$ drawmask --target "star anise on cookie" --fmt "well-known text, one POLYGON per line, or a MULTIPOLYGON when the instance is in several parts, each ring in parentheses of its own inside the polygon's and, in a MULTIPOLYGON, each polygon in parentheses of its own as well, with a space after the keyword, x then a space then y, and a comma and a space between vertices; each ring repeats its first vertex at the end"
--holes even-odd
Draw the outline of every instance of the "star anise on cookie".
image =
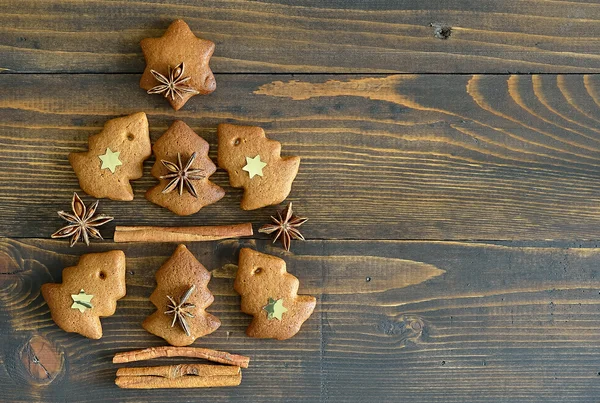
POLYGON ((183 94, 187 93, 194 94, 199 94, 199 92, 186 84, 192 77, 184 77, 185 64, 182 62, 174 68, 168 67, 168 72, 167 76, 160 73, 155 70, 149 70, 160 84, 152 88, 147 91, 148 94, 164 94, 164 98, 169 98, 174 101, 176 96, 183 100, 183 94))
POLYGON ((140 87, 146 90, 150 90, 161 85, 168 86, 169 81, 192 89, 194 92, 186 91, 179 93, 169 93, 166 98, 175 110, 181 109, 191 97, 201 94, 206 95, 216 90, 216 80, 209 66, 210 59, 215 49, 215 44, 211 41, 199 38, 195 35, 184 21, 179 19, 172 22, 162 37, 141 39, 140 45, 146 61, 146 66, 140 80, 140 87), (170 72, 164 75, 166 83, 159 79, 151 70, 157 71, 164 74, 169 66, 176 66, 171 81, 170 72), (182 65, 181 74, 176 68, 182 65), (185 74, 183 70, 182 61, 185 63, 185 74), (187 81, 183 82, 187 77, 191 77, 187 81))
POLYGON ((298 228, 308 220, 308 218, 299 217, 293 214, 291 201, 284 210, 277 212, 277 217, 271 217, 274 223, 261 226, 258 232, 269 234, 275 233, 273 244, 281 237, 281 241, 285 250, 290 251, 291 239, 305 240, 298 228))
POLYGON ((85 205, 78 195, 74 192, 72 203, 72 209, 73 213, 69 213, 59 210, 58 215, 70 224, 60 229, 51 235, 51 238, 62 238, 71 237, 70 246, 72 247, 81 237, 88 247, 90 236, 99 239, 103 239, 99 231, 96 227, 103 225, 113 220, 113 217, 101 215, 95 215, 98 205, 98 201, 95 202, 86 209, 85 205))
POLYGON ((174 326, 177 321, 188 337, 191 333, 189 327, 187 323, 186 318, 187 317, 193 318, 195 315, 189 312, 189 310, 195 308, 195 305, 191 303, 187 303, 187 301, 194 291, 195 289, 195 285, 192 285, 181 297, 177 303, 172 297, 168 296, 167 297, 171 303, 166 305, 168 310, 164 312, 167 315, 173 315, 173 319, 171 327, 175 327, 174 326))
POLYGON ((171 179, 171 180, 161 193, 169 193, 177 187, 179 188, 179 195, 182 196, 184 186, 186 187, 190 194, 196 198, 198 197, 196 189, 191 181, 203 179, 205 176, 201 174, 202 169, 189 169, 198 155, 195 151, 183 166, 180 153, 177 154, 178 160, 177 164, 169 161, 163 160, 160 161, 170 173, 165 175, 160 176, 160 179, 171 179))

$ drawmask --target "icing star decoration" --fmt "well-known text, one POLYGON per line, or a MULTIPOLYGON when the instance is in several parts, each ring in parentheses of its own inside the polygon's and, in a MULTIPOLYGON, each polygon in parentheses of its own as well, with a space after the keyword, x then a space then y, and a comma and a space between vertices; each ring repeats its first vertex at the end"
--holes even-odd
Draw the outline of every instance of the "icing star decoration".
POLYGON ((251 179, 256 175, 263 176, 263 171, 262 173, 263 168, 268 164, 260 160, 260 155, 257 155, 253 158, 246 157, 246 165, 241 169, 248 172, 251 179))
POLYGON ((119 158, 120 152, 114 152, 109 148, 107 148, 105 154, 98 156, 102 162, 101 169, 108 169, 114 174, 117 166, 123 165, 119 158))
POLYGON ((94 295, 89 295, 85 293, 85 292, 82 288, 78 294, 70 294, 74 302, 71 306, 72 309, 78 309, 82 313, 87 309, 93 308, 91 301, 94 295))
POLYGON ((175 20, 169 27, 163 36, 158 38, 146 38, 141 41, 141 46, 146 62, 146 68, 140 81, 141 88, 148 90, 164 89, 168 101, 175 110, 179 110, 193 96, 200 94, 204 95, 213 92, 216 88, 216 81, 208 64, 215 48, 215 44, 211 41, 196 37, 187 24, 182 20, 175 20), (162 80, 152 71, 161 73, 166 80, 162 80), (167 93, 165 86, 172 89, 167 93))
POLYGON ((283 306, 283 299, 277 299, 269 298, 269 303, 262 308, 267 312, 267 318, 270 320, 275 319, 282 320, 282 315, 289 310, 283 306))

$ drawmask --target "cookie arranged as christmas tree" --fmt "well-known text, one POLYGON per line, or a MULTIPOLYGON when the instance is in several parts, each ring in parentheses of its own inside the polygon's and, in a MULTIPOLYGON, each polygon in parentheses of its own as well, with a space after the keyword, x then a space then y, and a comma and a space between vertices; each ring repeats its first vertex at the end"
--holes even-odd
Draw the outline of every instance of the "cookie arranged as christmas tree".
POLYGON ((263 128, 252 126, 241 126, 229 124, 218 124, 218 163, 220 167, 228 171, 231 186, 245 189, 241 204, 241 208, 245 210, 252 210, 279 203, 286 199, 290 192, 292 183, 296 176, 299 168, 300 158, 295 156, 285 157, 280 156, 281 146, 279 142, 267 139, 263 128))
POLYGON ((238 271, 234 284, 234 288, 241 296, 241 311, 255 317, 246 331, 247 336, 261 338, 273 338, 281 340, 290 338, 298 332, 302 324, 307 320, 314 310, 316 303, 316 297, 305 295, 298 295, 299 281, 296 277, 287 272, 285 261, 277 257, 261 253, 248 248, 244 248, 240 250, 238 271))
POLYGON ((184 245, 179 245, 173 255, 161 267, 156 273, 157 286, 149 299, 158 309, 143 322, 143 327, 149 332, 163 338, 170 344, 174 346, 186 346, 191 344, 198 338, 215 331, 222 324, 218 318, 206 312, 205 309, 212 304, 214 297, 207 287, 211 277, 210 273, 193 255, 184 245))
POLYGON ((65 268, 62 274, 62 284, 49 283, 42 285, 41 292, 49 307, 53 319, 59 327, 68 332, 75 332, 92 339, 98 339, 102 337, 102 326, 99 318, 113 315, 116 309, 116 301, 126 295, 125 272, 125 255, 120 249, 103 253, 95 253, 83 255, 76 266, 65 268))
POLYGON ((175 121, 165 133, 157 140, 152 149, 156 157, 156 161, 151 172, 154 177, 160 180, 160 183, 147 191, 146 198, 150 201, 168 209, 179 215, 189 215, 198 212, 202 207, 219 201, 225 194, 223 189, 209 180, 210 176, 216 171, 216 167, 208 156, 209 144, 182 121, 175 121))
POLYGON ((69 154, 69 160, 79 180, 80 186, 84 192, 97 198, 107 198, 126 201, 133 200, 134 195, 129 180, 138 179, 143 175, 143 161, 149 158, 151 154, 151 144, 149 135, 148 122, 145 113, 141 112, 107 121, 100 133, 90 136, 88 151, 69 154))
POLYGON ((216 88, 216 82, 208 63, 216 47, 213 42, 196 37, 183 20, 176 20, 169 27, 163 36, 159 38, 146 38, 141 41, 141 46, 147 64, 139 85, 150 94, 159 94, 165 97, 177 112, 194 95, 212 93, 216 88))

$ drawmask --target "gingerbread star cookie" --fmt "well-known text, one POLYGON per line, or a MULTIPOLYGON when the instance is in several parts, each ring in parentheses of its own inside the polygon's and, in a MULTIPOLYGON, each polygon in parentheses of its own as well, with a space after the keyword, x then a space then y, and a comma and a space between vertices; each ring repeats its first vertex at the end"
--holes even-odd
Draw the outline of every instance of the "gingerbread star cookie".
POLYGON ((126 201, 133 200, 134 194, 129 180, 140 178, 143 174, 143 161, 151 157, 151 144, 146 113, 140 112, 131 115, 110 120, 106 122, 103 129, 100 133, 90 136, 88 142, 88 152, 69 153, 69 160, 79 180, 80 186, 84 192, 97 198, 107 198, 126 201))
POLYGON ((184 245, 179 245, 173 255, 156 273, 157 286, 149 299, 158 309, 143 322, 143 327, 149 332, 163 338, 170 344, 176 346, 186 346, 191 344, 198 338, 215 331, 222 324, 218 318, 206 312, 205 309, 213 303, 214 297, 207 287, 211 277, 210 273, 193 255, 184 245))
POLYGON ((248 248, 244 248, 240 250, 238 270, 234 284, 234 288, 241 296, 241 310, 254 317, 246 332, 248 336, 260 338, 273 338, 281 340, 290 338, 298 332, 301 326, 310 316, 315 308, 317 298, 307 295, 298 295, 299 281, 296 277, 287 272, 285 261, 277 257, 261 253, 248 248))
POLYGON ((175 20, 169 27, 163 36, 159 38, 146 38, 141 41, 141 47, 146 60, 146 67, 139 85, 150 94, 159 94, 165 97, 177 112, 192 96, 199 94, 208 94, 216 90, 216 81, 209 66, 209 61, 216 47, 213 42, 196 37, 183 20, 175 20))
POLYGON ((242 210, 252 210, 282 202, 290 193, 292 183, 297 174, 299 168, 300 158, 295 156, 285 157, 280 157, 281 145, 278 141, 267 139, 263 128, 252 126, 241 126, 229 124, 218 124, 218 165, 228 171, 231 186, 245 189, 241 204, 242 210))
POLYGON ((210 176, 216 171, 216 167, 208 156, 209 144, 182 121, 175 121, 170 127, 156 142, 153 147, 156 160, 151 172, 154 177, 160 180, 160 183, 147 191, 146 198, 152 202, 167 208, 177 214, 182 216, 197 213, 202 207, 217 202, 226 194, 222 188, 209 180, 210 176))
POLYGON ((126 265, 124 252, 118 250, 101 253, 95 253, 83 255, 76 266, 65 268, 62 274, 62 284, 49 283, 42 285, 41 292, 49 307, 53 319, 59 327, 68 332, 75 332, 92 339, 101 339, 103 332, 99 318, 114 315, 116 308, 116 301, 126 295, 126 280, 125 275, 126 265))

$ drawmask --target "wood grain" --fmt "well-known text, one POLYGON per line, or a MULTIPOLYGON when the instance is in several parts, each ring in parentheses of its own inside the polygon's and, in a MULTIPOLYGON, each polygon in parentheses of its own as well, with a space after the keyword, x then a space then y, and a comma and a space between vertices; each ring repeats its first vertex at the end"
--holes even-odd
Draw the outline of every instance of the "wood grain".
MULTIPOLYGON (((68 152, 86 150, 88 136, 98 132, 107 119, 142 110, 148 112, 152 140, 156 140, 175 119, 182 119, 211 144, 211 158, 216 158, 216 124, 226 122, 263 126, 270 137, 283 143, 283 154, 303 157, 290 197, 298 214, 309 217, 303 232, 310 239, 336 239, 545 240, 596 239, 600 238, 600 75, 544 75, 522 76, 454 75, 327 76, 217 75, 220 89, 210 96, 194 98, 185 109, 174 114, 160 97, 149 96, 137 87, 137 75, 75 75, 0 75, 0 85, 10 90, 0 100, 0 235, 15 237, 47 237, 63 224, 56 211, 69 208, 72 192, 80 189, 67 159, 68 152)), ((117 218, 102 231, 110 239, 114 225, 218 225, 251 222, 256 226, 269 222, 275 207, 246 212, 239 209, 241 190, 230 188, 225 171, 220 170, 210 178, 227 190, 224 199, 185 219, 146 201, 142 194, 157 182, 149 175, 150 159, 142 179, 132 182, 136 197, 132 202, 101 201, 100 210, 117 218)))
POLYGON ((600 72, 600 4, 594 1, 498 0, 458 1, 435 0, 373 1, 334 0, 320 1, 291 0, 233 1, 229 0, 135 1, 82 0, 53 1, 48 0, 1 0, 0 5, 0 71, 21 73, 52 72, 141 73, 144 64, 139 45, 141 38, 160 36, 172 20, 183 17, 196 33, 216 43, 216 52, 211 65, 216 72, 384 73, 531 73, 600 72))
MULTIPOLYGON (((452 403, 545 402, 598 402, 600 319, 600 77, 600 9, 597 0, 377 0, 201 0, 0 0, 0 237, 0 262, 0 400, 15 402, 159 402, 170 401, 259 402, 437 402, 452 403), (230 187, 222 169, 210 178, 228 192, 222 200, 189 217, 178 217, 142 198, 146 190, 157 183, 149 174, 153 160, 146 161, 144 177, 133 183, 136 198, 131 202, 101 201, 99 211, 116 217, 102 232, 109 240, 87 247, 47 238, 64 223, 55 213, 68 208, 78 182, 66 158, 69 152, 86 150, 88 136, 98 132, 107 119, 140 111, 147 112, 153 141, 176 119, 182 119, 212 145, 210 156, 216 161, 216 124, 223 122, 258 125, 283 144, 283 154, 303 157, 290 198, 297 213, 310 219, 302 228, 308 242, 295 242, 289 254, 260 234, 247 239, 192 243, 187 246, 214 275, 209 286, 216 299, 210 309, 224 324, 195 345, 252 357, 240 387, 181 391, 121 391, 114 383, 117 369, 140 364, 111 364, 113 354, 165 343, 142 329, 141 321, 155 309, 148 299, 155 286, 155 271, 174 252, 175 244, 111 243, 114 225, 206 226, 253 222, 255 231, 276 209, 240 210, 241 191, 230 187), (243 333, 251 318, 239 311, 239 296, 232 290, 239 248, 249 247, 284 258, 301 285, 300 292, 317 296, 317 309, 296 337, 284 342, 250 339, 243 333), (119 302, 116 315, 102 320, 105 337, 95 341, 61 331, 54 323, 39 290, 42 283, 60 281, 62 268, 74 265, 82 254, 123 248, 127 256, 127 296, 119 302), (176 114, 159 96, 148 96, 138 86, 144 63, 138 41, 160 35, 175 18, 184 18, 198 35, 217 43, 211 66, 219 83, 214 94, 195 98, 176 114)), ((151 365, 192 364, 202 360, 159 359, 151 365)))
MULTIPOLYGON (((478 402, 592 402, 599 395, 597 346, 600 341, 600 250, 592 244, 579 245, 557 244, 534 245, 445 242, 359 241, 309 241, 297 246, 295 254, 284 253, 262 241, 228 241, 189 244, 190 249, 213 274, 209 287, 215 295, 215 303, 208 309, 224 322, 218 330, 195 345, 248 355, 252 362, 240 387, 202 391, 202 400, 235 401, 271 402, 276 400, 336 402, 366 401, 394 402, 409 396, 411 401, 478 402), (243 331, 251 319, 239 311, 239 298, 232 289, 237 251, 245 245, 285 258, 289 270, 300 279, 300 292, 318 296, 317 309, 296 337, 285 342, 247 338, 243 331)), ((71 249, 64 243, 52 240, 0 240, 0 331, 4 337, 0 353, 0 394, 6 401, 143 401, 156 402, 174 399, 171 390, 133 393, 119 391, 113 383, 117 367, 128 367, 111 363, 114 353, 164 344, 141 328, 140 323, 154 309, 147 299, 154 287, 154 272, 174 250, 174 245, 120 244, 127 256, 127 296, 119 302, 116 315, 102 320, 105 337, 93 341, 59 330, 53 322, 38 289, 43 282, 59 281, 62 267, 74 264, 82 252, 113 250, 117 246, 109 242, 71 249), (32 337, 43 337, 65 360, 56 377, 46 385, 39 383, 15 353, 32 337)), ((177 394, 179 400, 196 399, 198 391, 183 391, 177 394)), ((170 365, 171 360, 159 360, 153 365, 170 365)), ((180 359, 176 361, 190 363, 199 361, 180 359)))

